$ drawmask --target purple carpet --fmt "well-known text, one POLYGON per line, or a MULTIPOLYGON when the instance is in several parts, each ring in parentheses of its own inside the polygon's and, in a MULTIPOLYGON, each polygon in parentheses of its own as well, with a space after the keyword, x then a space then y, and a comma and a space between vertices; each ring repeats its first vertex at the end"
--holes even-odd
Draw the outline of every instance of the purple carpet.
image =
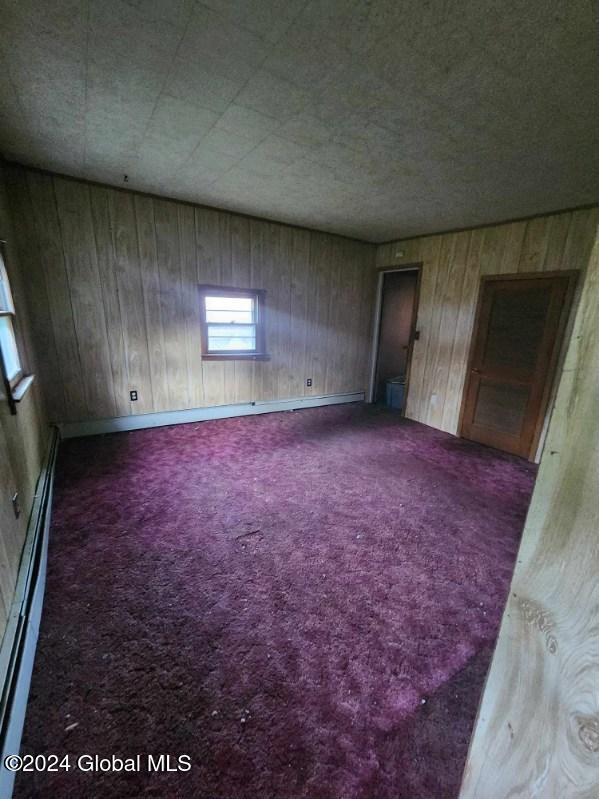
POLYGON ((61 445, 55 492, 46 597, 22 752, 101 756, 190 755, 189 772, 148 773, 108 773, 66 772, 18 775, 17 797, 245 799, 452 799, 457 796, 471 731, 506 596, 535 473, 528 462, 452 437, 371 406, 349 405, 210 422, 68 441, 61 445))

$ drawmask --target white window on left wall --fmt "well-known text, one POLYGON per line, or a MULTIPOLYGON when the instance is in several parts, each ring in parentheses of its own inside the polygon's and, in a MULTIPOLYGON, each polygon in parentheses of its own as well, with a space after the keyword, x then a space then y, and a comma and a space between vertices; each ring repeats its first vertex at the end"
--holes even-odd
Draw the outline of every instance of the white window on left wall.
POLYGON ((0 366, 3 380, 12 411, 16 413, 14 403, 20 400, 31 383, 32 375, 25 376, 22 365, 15 330, 15 308, 5 263, 2 247, 0 247, 0 366))

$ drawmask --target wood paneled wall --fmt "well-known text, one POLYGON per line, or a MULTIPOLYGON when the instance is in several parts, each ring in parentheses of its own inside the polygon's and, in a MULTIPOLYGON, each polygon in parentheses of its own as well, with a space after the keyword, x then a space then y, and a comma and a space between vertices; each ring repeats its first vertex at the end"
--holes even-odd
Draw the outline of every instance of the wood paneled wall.
POLYGON ((510 797, 549 799, 591 799, 599 794, 599 423, 599 234, 592 254, 572 334, 510 592, 469 755, 460 799, 503 799, 510 797))
POLYGON ((528 220, 460 232, 422 237, 379 246, 377 253, 377 266, 382 267, 422 262, 422 270, 417 327, 421 337, 414 345, 406 412, 408 417, 453 434, 457 433, 462 397, 481 275, 535 272, 573 269, 585 271, 599 220, 599 208, 544 216, 528 220))
MULTIPOLYGON (((21 555, 38 477, 42 467, 48 441, 48 428, 41 399, 39 382, 35 382, 19 404, 17 416, 11 415, 6 396, 0 393, 0 641, 4 632, 14 593, 21 555), (12 506, 12 497, 16 491, 19 495, 21 514, 16 520, 12 506)), ((6 241, 6 264, 12 289, 16 312, 16 332, 21 358, 26 369, 35 373, 38 365, 35 361, 31 345, 27 308, 24 299, 24 280, 15 246, 5 193, 3 168, 0 166, 0 237, 6 241)))
POLYGON ((72 421, 243 402, 360 391, 366 388, 374 291, 375 246, 224 212, 54 176, 12 165, 10 169, 10 194, 22 261, 26 266, 36 342, 45 355, 42 378, 51 420, 72 421), (202 282, 267 290, 267 346, 270 362, 201 362, 197 284, 202 282), (130 403, 129 390, 136 389, 140 400, 130 403), (304 385, 312 377, 312 388, 304 385))

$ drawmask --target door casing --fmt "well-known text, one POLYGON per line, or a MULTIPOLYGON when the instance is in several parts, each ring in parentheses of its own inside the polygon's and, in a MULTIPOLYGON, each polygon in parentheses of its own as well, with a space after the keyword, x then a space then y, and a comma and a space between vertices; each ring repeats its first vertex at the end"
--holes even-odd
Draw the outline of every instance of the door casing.
POLYGON ((414 300, 414 308, 409 347, 407 358, 405 395, 404 402, 404 416, 408 397, 412 356, 414 343, 416 335, 422 268, 422 262, 417 262, 398 267, 391 266, 378 268, 377 286, 373 327, 369 386, 368 395, 368 402, 372 404, 375 400, 376 388, 376 378, 381 321, 383 294, 384 278, 385 274, 395 272, 417 272, 417 282, 414 300))

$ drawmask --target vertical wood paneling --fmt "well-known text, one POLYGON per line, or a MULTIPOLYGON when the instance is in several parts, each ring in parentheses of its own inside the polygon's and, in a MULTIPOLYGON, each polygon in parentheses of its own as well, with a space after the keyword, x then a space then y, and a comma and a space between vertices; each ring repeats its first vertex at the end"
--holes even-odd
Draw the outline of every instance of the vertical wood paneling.
MULTIPOLYGON (((289 328, 290 344, 289 370, 290 374, 290 391, 293 396, 303 396, 306 390, 305 381, 307 377, 307 328, 308 306, 308 268, 310 257, 310 232, 293 228, 291 232, 292 244, 290 270, 291 278, 290 285, 289 314, 290 324, 289 328)), ((357 372, 352 369, 352 374, 348 377, 350 381, 355 381, 357 372)))
POLYGON ((462 393, 465 382, 468 353, 472 332, 477 298, 480 272, 481 253, 484 239, 484 230, 474 230, 468 237, 468 247, 462 279, 456 323, 448 369, 448 376, 443 407, 443 416, 439 427, 446 430, 459 415, 462 393))
POLYGON ((151 393, 151 406, 154 411, 163 411, 169 408, 165 344, 161 310, 160 278, 158 266, 153 202, 149 197, 135 196, 134 201, 135 217, 137 229, 142 297, 137 300, 143 302, 144 319, 149 362, 149 373, 146 377, 146 383, 151 393))
POLYGON ((340 241, 332 249, 329 270, 331 285, 328 295, 329 306, 327 313, 326 343, 325 380, 325 394, 332 393, 331 387, 338 378, 337 376, 343 372, 347 349, 351 344, 350 338, 347 334, 345 308, 348 298, 348 284, 345 278, 350 265, 340 241))
POLYGON ((13 206, 20 219, 20 246, 34 276, 27 286, 31 307, 36 309, 36 337, 50 357, 48 368, 40 376, 52 399, 52 420, 66 421, 252 401, 366 390, 376 247, 341 238, 182 203, 89 184, 11 166, 13 206), (270 361, 201 362, 198 284, 202 283, 266 290, 266 340, 270 361), (130 403, 129 390, 138 391, 138 400, 130 403), (312 389, 304 388, 307 377, 314 379, 312 389))
POLYGON ((156 248, 159 271, 161 321, 162 325, 165 351, 168 407, 189 408, 189 399, 186 354, 186 339, 185 320, 182 312, 182 283, 181 260, 177 205, 169 201, 153 200, 156 237, 156 248))
MULTIPOLYGON (((114 261, 121 321, 125 350, 127 384, 124 390, 129 413, 141 413, 153 410, 153 402, 149 363, 149 353, 140 262, 139 242, 133 196, 112 190, 108 194, 109 215, 114 251, 114 261), (138 391, 138 399, 133 405, 129 401, 129 392, 132 388, 138 391)), ((96 239, 99 245, 99 235, 96 239)), ((115 400, 117 392, 115 385, 115 400)))
POLYGON ((47 288, 42 259, 45 255, 39 248, 37 237, 31 236, 30 226, 35 224, 26 181, 21 179, 15 181, 13 174, 9 173, 14 239, 13 253, 18 250, 20 266, 23 272, 27 277, 30 333, 33 350, 38 353, 44 353, 44 357, 37 358, 33 366, 46 388, 44 399, 49 418, 63 418, 66 412, 65 405, 65 385, 62 381, 63 372, 61 367, 52 317, 49 291, 47 288))
POLYGON ((200 353, 201 349, 197 333, 197 321, 199 314, 199 299, 196 258, 195 229, 195 218, 193 206, 179 205, 178 209, 182 282, 181 309, 185 332, 185 344, 189 407, 200 407, 204 401, 203 383, 200 353))
MULTIPOLYGON (((514 264, 518 263, 520 259, 520 253, 523 245, 527 227, 527 222, 515 222, 499 228, 502 246, 501 249, 501 256, 499 262, 493 265, 495 268, 487 272, 483 272, 483 274, 508 274, 514 272, 514 264)), ((484 234, 490 229, 485 229, 484 234)), ((492 264, 487 264, 488 268, 492 264)))
MULTIPOLYGON (((366 353, 362 355, 360 344, 362 338, 355 326, 355 319, 356 313, 360 319, 361 304, 365 300, 362 296, 361 254, 357 256, 353 248, 344 243, 340 260, 341 270, 340 274, 344 291, 343 297, 339 298, 338 310, 339 314, 339 326, 342 332, 337 334, 336 348, 340 358, 340 373, 346 376, 363 373, 365 364, 369 357, 366 353)), ((366 319, 362 329, 368 330, 370 320, 366 319)), ((344 390, 348 383, 343 383, 344 390)))
POLYGON ((547 244, 545 251, 545 257, 543 265, 543 271, 557 271, 565 268, 564 253, 568 232, 572 223, 572 214, 566 213, 557 216, 551 217, 551 223, 548 231, 547 244))
MULTIPOLYGON (((53 179, 49 176, 33 172, 22 176, 28 186, 31 205, 31 215, 19 217, 24 229, 24 236, 35 242, 37 253, 36 261, 40 264, 45 279, 47 298, 52 324, 47 329, 47 319, 40 319, 41 346, 45 335, 48 342, 53 333, 58 359, 58 370, 56 375, 63 386, 65 415, 71 418, 86 418, 87 410, 83 388, 82 366, 75 329, 70 289, 56 206, 53 179)), ((30 287, 31 305, 39 306, 37 291, 42 287, 37 284, 30 287)), ((51 397, 51 390, 49 386, 45 392, 51 397)), ((44 385, 53 382, 46 379, 44 385)))
POLYGON ((421 262, 422 268, 417 327, 421 336, 414 346, 406 412, 409 417, 451 433, 457 432, 467 362, 481 275, 568 270, 585 270, 599 219, 599 208, 590 208, 469 231, 430 236, 380 246, 377 251, 377 266, 382 267, 421 262))
POLYGON ((589 266, 577 313, 544 452, 523 535, 509 597, 472 740, 460 795, 461 799, 504 799, 508 797, 541 797, 548 799, 590 799, 599 795, 598 743, 599 715, 599 627, 596 616, 599 605, 598 485, 599 481, 599 236, 589 266))
POLYGON ((107 334, 115 397, 115 407, 118 415, 125 415, 129 413, 127 360, 121 313, 115 260, 114 239, 110 217, 109 204, 110 190, 91 187, 91 203, 101 287, 107 328, 107 334))
POLYGON ((267 346, 271 356, 270 360, 262 365, 262 385, 260 399, 265 399, 277 395, 281 345, 281 332, 285 317, 285 309, 282 305, 281 289, 282 275, 280 262, 281 254, 280 239, 278 226, 270 223, 258 223, 261 246, 261 255, 262 263, 257 265, 258 273, 262 288, 267 290, 267 311, 266 334, 267 346))
POLYGON ((572 212, 562 263, 562 268, 579 268, 575 264, 586 264, 589 260, 596 229, 599 224, 599 206, 591 209, 572 212))
POLYGON ((60 231, 68 277, 71 304, 87 414, 89 416, 112 416, 116 414, 115 399, 104 309, 93 230, 89 188, 85 186, 83 192, 79 185, 72 181, 55 177, 54 186, 60 231))
POLYGON ((306 388, 306 395, 323 395, 326 390, 326 367, 329 343, 328 330, 328 315, 330 308, 330 293, 332 289, 331 261, 332 257, 332 245, 330 239, 323 234, 314 234, 310 256, 311 278, 309 301, 308 359, 308 370, 313 383, 311 388, 306 388))
MULTIPOLYGON (((453 241, 447 267, 439 271, 438 285, 441 290, 435 299, 435 306, 441 309, 436 344, 430 351, 429 362, 430 375, 429 389, 431 396, 446 397, 448 392, 449 373, 455 342, 461 292, 466 268, 467 256, 471 233, 457 233, 453 241)), ((445 402, 436 402, 431 415, 431 423, 433 427, 442 428, 445 402)))
POLYGON ((528 221, 526 227, 526 231, 522 248, 520 254, 517 271, 526 273, 542 271, 544 266, 546 253, 549 239, 549 231, 551 224, 551 219, 548 217, 539 217, 528 221))
MULTIPOLYGON (((0 238, 6 241, 6 265, 15 303, 17 336, 24 368, 35 373, 37 378, 20 403, 17 416, 11 414, 6 397, 0 396, 0 641, 4 634, 6 622, 12 604, 25 537, 38 479, 45 454, 48 438, 48 431, 39 384, 50 378, 57 384, 58 364, 52 319, 49 312, 45 278, 35 246, 36 238, 28 235, 28 224, 33 220, 26 184, 20 180, 18 186, 12 184, 12 176, 0 164, 0 238), (17 491, 22 511, 18 519, 14 515, 11 498, 17 491), (16 203, 9 207, 5 183, 10 183, 10 189, 17 191, 16 203), (26 301, 32 285, 39 294, 39 299, 34 304, 26 301), (45 340, 41 335, 41 322, 45 325, 45 340), (28 328, 34 319, 36 327, 28 328), (22 249, 24 260, 19 257, 22 249)), ((52 409, 64 408, 64 395, 53 386, 52 409)))
MULTIPOLYGON (((276 390, 278 396, 295 389, 295 376, 292 371, 293 353, 294 321, 291 315, 291 287, 293 278, 294 232, 292 228, 279 228, 276 232, 279 238, 278 247, 278 262, 276 270, 277 280, 278 326, 278 351, 276 376, 277 386, 276 390)), ((300 388, 298 396, 302 393, 300 388)))

